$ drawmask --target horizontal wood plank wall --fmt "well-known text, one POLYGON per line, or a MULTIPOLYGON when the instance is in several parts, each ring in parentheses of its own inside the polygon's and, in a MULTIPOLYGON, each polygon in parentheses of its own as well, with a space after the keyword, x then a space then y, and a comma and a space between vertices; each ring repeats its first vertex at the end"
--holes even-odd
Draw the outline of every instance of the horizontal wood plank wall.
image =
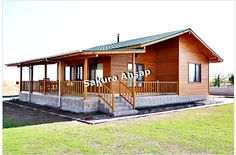
MULTIPOLYGON (((127 55, 113 55, 115 56, 111 56, 111 75, 116 75, 120 78, 118 79, 121 80, 121 76, 123 72, 127 72, 128 68, 128 62, 129 62, 133 61, 131 60, 131 56, 127 55)), ((119 83, 118 81, 116 82, 112 82, 111 87, 113 89, 114 93, 118 93, 119 91, 119 83)))
POLYGON ((204 49, 203 49, 197 44, 195 39, 191 37, 191 35, 187 34, 179 37, 179 69, 180 67, 179 74, 179 94, 181 95, 185 95, 204 94, 208 94, 208 83, 209 79, 208 75, 209 63, 208 58, 204 55, 202 54, 204 49), (196 63, 201 64, 201 82, 193 83, 189 83, 189 77, 188 64, 190 63, 196 63))
POLYGON ((162 81, 178 81, 178 41, 178 37, 166 41, 160 42, 160 43, 149 46, 147 48, 148 51, 152 51, 156 53, 157 53, 156 60, 156 71, 155 73, 157 77, 157 80, 162 81))
MULTIPOLYGON (((153 81, 157 80, 156 74, 157 62, 157 51, 147 50, 146 53, 142 54, 136 54, 135 63, 138 64, 144 64, 144 69, 151 69, 152 72, 151 75, 146 78, 145 77, 145 81, 153 81)), ((131 54, 129 55, 115 55, 111 57, 111 71, 112 75, 118 75, 118 76, 121 81, 121 76, 123 72, 127 72, 128 70, 128 63, 132 63, 132 58, 131 54)), ((112 88, 115 93, 118 93, 119 89, 119 83, 117 82, 113 82, 112 84, 112 88)))

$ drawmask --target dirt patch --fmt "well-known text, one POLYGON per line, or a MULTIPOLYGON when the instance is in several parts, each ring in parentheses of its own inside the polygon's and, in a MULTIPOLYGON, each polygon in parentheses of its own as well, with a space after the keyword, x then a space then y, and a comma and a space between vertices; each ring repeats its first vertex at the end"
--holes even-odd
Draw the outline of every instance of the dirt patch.
POLYGON ((17 105, 6 103, 8 102, 3 102, 3 128, 17 127, 20 126, 33 125, 49 123, 67 121, 71 121, 71 119, 56 116, 38 111, 33 110, 28 108, 21 107, 17 105))
POLYGON ((3 96, 16 95, 18 95, 19 91, 19 84, 16 84, 16 81, 3 81, 2 89, 3 91, 3 96))
POLYGON ((101 113, 90 113, 86 114, 82 113, 76 113, 65 111, 58 109, 45 106, 38 105, 17 100, 13 100, 9 101, 4 101, 3 104, 3 127, 5 128, 21 126, 28 125, 33 125, 40 124, 58 122, 65 121, 78 120, 85 121, 91 119, 95 119, 101 117, 107 117, 107 114, 101 113))

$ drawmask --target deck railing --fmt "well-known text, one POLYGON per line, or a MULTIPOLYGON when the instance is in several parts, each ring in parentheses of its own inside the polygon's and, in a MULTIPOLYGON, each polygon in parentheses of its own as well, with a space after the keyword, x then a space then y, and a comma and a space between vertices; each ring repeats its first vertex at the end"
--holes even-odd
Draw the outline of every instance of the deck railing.
MULTIPOLYGON (((169 94, 177 94, 178 92, 178 82, 166 81, 150 81, 138 82, 139 81, 135 82, 135 91, 134 91, 136 95, 146 95, 151 94, 149 95, 169 94)), ((73 96, 83 96, 84 94, 84 82, 82 81, 66 81, 62 82, 62 88, 63 88, 61 93, 64 95, 73 96)), ((119 81, 119 94, 133 106, 135 98, 133 99, 134 94, 133 96, 132 94, 133 90, 129 86, 127 81, 119 81)), ((59 90, 59 81, 46 81, 46 93, 58 94, 59 90)), ((95 86, 91 86, 87 87, 88 96, 89 95, 93 96, 98 94, 99 89, 101 93, 108 93, 102 91, 106 91, 106 88, 112 89, 105 85, 103 86, 104 90, 99 87, 95 86)), ((44 83, 43 79, 38 81, 34 81, 30 84, 33 84, 33 92, 45 93, 44 92, 44 83)), ((29 83, 28 81, 22 81, 22 91, 29 91, 29 83)), ((107 91, 110 92, 112 91, 107 91)))
POLYGON ((95 86, 89 86, 87 87, 88 95, 94 95, 98 93, 98 88, 95 84, 95 86))
POLYGON ((22 81, 22 91, 28 91, 29 89, 29 82, 27 81, 22 81))
POLYGON ((133 109, 135 109, 135 104, 136 102, 135 97, 135 93, 132 89, 127 86, 127 84, 121 81, 119 81, 119 93, 120 97, 124 98, 128 103, 132 105, 133 109))
POLYGON ((40 91, 40 82, 38 81, 33 81, 33 92, 40 92, 44 90, 43 89, 40 91))
POLYGON ((46 81, 46 92, 53 94, 58 94, 59 90, 59 81, 46 81))
MULTIPOLYGON (((162 94, 177 94, 178 92, 178 82, 176 81, 145 81, 141 82, 135 82, 135 93, 138 95, 142 95, 151 94, 155 95, 162 94)), ((128 82, 126 81, 121 81, 128 86, 129 86, 128 82)), ((129 88, 131 88, 130 86, 129 88)))
POLYGON ((102 86, 97 87, 98 89, 98 96, 102 99, 103 99, 106 104, 111 107, 112 111, 114 112, 115 104, 114 106, 114 101, 115 97, 114 99, 114 94, 113 90, 109 88, 109 87, 104 84, 100 85, 102 86))
POLYGON ((161 81, 147 81, 143 82, 136 82, 135 90, 136 94, 140 95, 145 94, 173 94, 178 92, 178 82, 161 81))
POLYGON ((63 84, 64 91, 64 95, 73 96, 82 96, 84 92, 84 82, 82 81, 65 81, 61 84, 63 84))

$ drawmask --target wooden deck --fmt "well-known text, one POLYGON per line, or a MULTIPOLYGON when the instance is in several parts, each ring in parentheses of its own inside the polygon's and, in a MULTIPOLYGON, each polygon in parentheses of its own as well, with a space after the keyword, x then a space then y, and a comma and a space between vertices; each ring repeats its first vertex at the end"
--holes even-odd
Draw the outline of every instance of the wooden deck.
MULTIPOLYGON (((136 82, 135 87, 135 94, 138 95, 143 95, 154 94, 158 95, 165 94, 177 94, 178 92, 178 82, 174 81, 175 82, 165 81, 147 81, 145 82, 136 82)), ((84 93, 84 85, 83 81, 65 81, 61 83, 61 87, 63 87, 63 89, 61 92, 62 95, 71 96, 80 96, 82 97, 84 93)), ((33 81, 31 84, 29 81, 22 81, 22 91, 29 91, 31 87, 30 85, 32 84, 33 85, 32 90, 31 92, 44 93, 44 84, 43 80, 38 80, 40 81, 33 81)), ((49 93, 50 94, 58 94, 59 92, 59 81, 47 81, 46 84, 46 90, 45 94, 49 93)), ((98 95, 100 89, 100 93, 106 93, 107 90, 98 87, 94 86, 93 87, 89 86, 88 88, 87 86, 88 94, 91 95, 98 95)), ((128 87, 128 85, 127 81, 123 81, 121 82, 132 91, 132 87, 128 87)), ((111 90, 113 90, 107 86, 106 87, 111 90)), ((121 89, 118 91, 123 91, 125 90, 121 89)), ((127 92, 123 92, 126 93, 127 95, 127 92)))
MULTIPOLYGON (((119 96, 126 100, 135 110, 136 96, 148 95, 152 95, 173 94, 177 94, 178 92, 178 82, 160 81, 158 81, 136 82, 135 85, 134 90, 133 88, 128 86, 128 82, 126 81, 116 81, 119 82, 119 96)), ((31 93, 35 92, 45 94, 52 94, 64 96, 75 96, 84 97, 84 93, 85 87, 83 81, 65 81, 61 82, 61 86, 59 86, 59 81, 51 81, 47 80, 45 83, 43 79, 38 81, 22 81, 22 91, 30 91, 31 93), (59 88, 61 88, 60 90, 59 92, 59 88)), ((103 99, 106 103, 106 104, 110 106, 113 111, 114 109, 114 97, 115 95, 113 90, 108 86, 104 84, 100 85, 102 86, 97 87, 95 86, 91 87, 91 86, 87 87, 87 95, 90 96, 97 96, 103 99)))

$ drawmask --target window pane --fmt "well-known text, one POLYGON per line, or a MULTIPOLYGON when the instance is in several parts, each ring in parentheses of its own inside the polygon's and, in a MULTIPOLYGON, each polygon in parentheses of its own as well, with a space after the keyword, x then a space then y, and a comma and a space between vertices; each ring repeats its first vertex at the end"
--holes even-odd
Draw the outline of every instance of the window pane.
MULTIPOLYGON (((139 72, 140 71, 144 71, 144 65, 142 64, 137 64, 137 71, 139 72)), ((138 81, 144 81, 144 76, 139 76, 137 80, 138 81)))
MULTIPOLYGON (((133 78, 128 78, 128 86, 131 87, 132 87, 132 84, 133 78)), ((132 73, 132 64, 129 63, 128 66, 128 72, 131 73, 132 73)), ((136 71, 136 66, 135 64, 134 70, 136 71)), ((134 87, 136 84, 136 80, 134 81, 135 83, 134 87)))
POLYGON ((77 66, 76 71, 76 80, 83 80, 83 66, 81 65, 77 65, 76 68, 77 66))
POLYGON ((98 64, 97 64, 96 77, 101 78, 103 78, 103 65, 104 64, 100 63, 98 64))
POLYGON ((70 68, 70 80, 74 80, 74 67, 72 65, 70 68))
POLYGON ((96 74, 96 69, 97 65, 95 64, 91 64, 90 67, 90 80, 95 80, 96 76, 95 78, 96 74))
POLYGON ((80 66, 79 79, 79 80, 83 80, 83 68, 84 67, 80 66))
POLYGON ((70 66, 66 66, 65 69, 65 80, 70 80, 70 66))
POLYGON ((201 71, 200 65, 201 66, 200 64, 196 64, 196 82, 200 82, 201 80, 201 72, 200 74, 201 71))
POLYGON ((80 66, 77 65, 76 68, 76 80, 80 80, 79 76, 80 70, 80 66))
POLYGON ((195 64, 189 64, 189 82, 195 82, 195 64))

